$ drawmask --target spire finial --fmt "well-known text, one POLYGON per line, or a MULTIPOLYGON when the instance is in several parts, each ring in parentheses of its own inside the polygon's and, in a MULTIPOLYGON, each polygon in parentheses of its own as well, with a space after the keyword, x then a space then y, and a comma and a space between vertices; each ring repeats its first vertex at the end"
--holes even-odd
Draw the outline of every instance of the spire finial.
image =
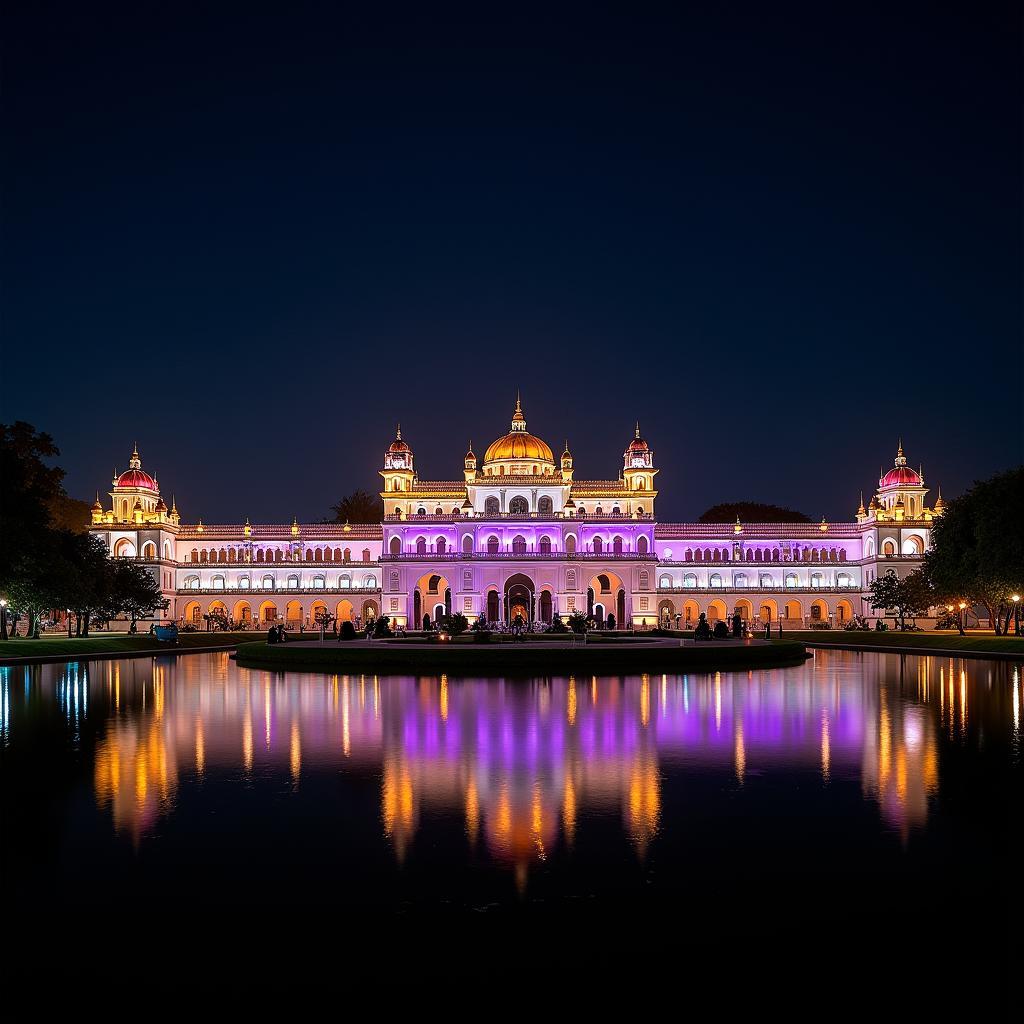
POLYGON ((525 431, 525 418, 522 409, 520 393, 518 387, 514 414, 512 418, 512 430, 518 430, 525 431))
POLYGON ((401 432, 400 421, 397 425, 396 436, 396 440, 401 440, 401 432))
POLYGON ((635 435, 636 439, 640 439, 640 431, 639 422, 637 419, 635 429, 635 435))

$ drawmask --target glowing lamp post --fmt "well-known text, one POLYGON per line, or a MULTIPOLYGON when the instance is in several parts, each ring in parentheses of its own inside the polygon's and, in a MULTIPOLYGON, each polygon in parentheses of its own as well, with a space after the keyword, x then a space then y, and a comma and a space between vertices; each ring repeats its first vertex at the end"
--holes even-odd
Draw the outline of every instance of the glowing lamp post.
POLYGON ((965 602, 961 601, 958 605, 959 610, 958 627, 960 636, 965 634, 964 625, 964 613, 967 606, 965 602))
POLYGON ((7 621, 7 607, 8 603, 6 599, 0 598, 0 640, 8 640, 7 621))
POLYGON ((67 607, 66 611, 68 636, 70 639, 72 636, 71 609, 67 607))
POLYGON ((1020 622, 1020 595, 1016 593, 1013 593, 1012 598, 1014 609, 1014 627, 1015 635, 1019 636, 1021 635, 1020 622))

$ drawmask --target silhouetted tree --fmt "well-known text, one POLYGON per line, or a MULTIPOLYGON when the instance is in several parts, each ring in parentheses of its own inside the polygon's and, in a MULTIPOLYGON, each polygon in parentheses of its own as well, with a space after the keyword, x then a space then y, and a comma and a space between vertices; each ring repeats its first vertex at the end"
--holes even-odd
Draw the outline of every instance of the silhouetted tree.
POLYGON ((356 524, 373 524, 381 522, 382 512, 382 506, 379 498, 363 490, 358 489, 340 500, 337 504, 332 507, 333 517, 327 522, 334 522, 356 524))
POLYGON ((734 523, 738 517, 741 523, 808 523, 812 520, 804 513, 785 507, 763 503, 742 501, 714 505, 699 516, 698 521, 704 523, 734 523))

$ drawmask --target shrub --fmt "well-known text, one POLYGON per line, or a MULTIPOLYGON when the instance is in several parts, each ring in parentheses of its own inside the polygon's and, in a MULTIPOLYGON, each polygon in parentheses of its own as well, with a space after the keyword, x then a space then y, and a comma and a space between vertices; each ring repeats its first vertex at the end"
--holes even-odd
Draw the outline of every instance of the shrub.
POLYGON ((197 628, 194 624, 190 623, 185 623, 179 628, 179 632, 188 633, 192 633, 197 632, 197 628))
POLYGON ((581 611, 576 611, 569 616, 568 623, 569 629, 576 634, 582 634, 586 632, 587 626, 587 621, 585 616, 581 611))
POLYGON ((616 619, 614 614, 608 614, 606 621, 606 628, 609 630, 614 630, 616 627, 616 619))
POLYGON ((729 635, 729 630, 724 620, 719 619, 715 623, 713 630, 713 634, 716 639, 727 639, 729 635))
POLYGON ((820 620, 811 620, 808 627, 813 630, 830 630, 832 627, 830 621, 820 620))
POLYGON ((554 614, 551 622, 546 632, 556 634, 565 634, 570 632, 570 628, 566 625, 558 614, 554 614))
POLYGON ((468 619, 461 613, 455 613, 450 616, 443 618, 441 622, 441 628, 446 630, 451 636, 458 636, 465 632, 469 627, 468 619))
POLYGON ((863 615, 855 615, 843 628, 848 631, 869 631, 871 627, 863 615))
POLYGON ((351 621, 346 620, 342 622, 340 634, 340 639, 343 641, 353 641, 356 637, 355 627, 351 621))
POLYGON ((375 622, 373 633, 374 638, 387 638, 393 635, 387 616, 381 615, 375 622))

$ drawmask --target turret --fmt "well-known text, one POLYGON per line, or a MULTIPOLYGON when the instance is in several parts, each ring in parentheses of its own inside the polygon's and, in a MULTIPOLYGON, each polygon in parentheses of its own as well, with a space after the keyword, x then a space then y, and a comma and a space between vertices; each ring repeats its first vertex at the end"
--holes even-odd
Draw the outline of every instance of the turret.
POLYGON ((384 492, 407 491, 412 491, 414 476, 414 460, 411 448, 403 441, 399 424, 396 433, 396 437, 385 453, 384 467, 379 473, 384 479, 384 492))
POLYGON ((912 519, 920 518, 924 511, 924 499, 928 489, 924 485, 923 472, 914 470, 908 465, 900 439, 893 468, 879 478, 878 502, 881 508, 890 513, 912 519))
POLYGON ((654 477, 658 471, 653 466, 653 452, 646 441, 642 438, 637 421, 634 437, 624 452, 623 477, 625 488, 631 492, 642 492, 651 496, 645 501, 641 494, 633 493, 634 508, 643 508, 645 514, 651 514, 653 510, 654 486, 654 477))
POLYGON ((560 461, 562 480, 566 483, 571 483, 573 476, 573 458, 570 452, 567 439, 566 439, 564 448, 560 461))
POLYGON ((470 484, 475 481, 477 468, 477 460, 472 447, 472 441, 470 440, 464 463, 464 472, 466 483, 470 484))

